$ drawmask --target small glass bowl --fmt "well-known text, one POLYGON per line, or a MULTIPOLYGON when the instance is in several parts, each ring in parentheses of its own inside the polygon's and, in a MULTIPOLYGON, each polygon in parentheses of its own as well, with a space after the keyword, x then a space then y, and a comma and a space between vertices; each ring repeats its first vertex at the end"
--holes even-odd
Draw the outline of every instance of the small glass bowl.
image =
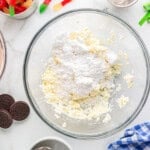
POLYGON ((55 149, 58 150, 62 150, 60 149, 65 150, 72 150, 68 143, 67 143, 63 140, 59 138, 55 137, 47 137, 43 138, 39 140, 34 144, 30 150, 42 149, 40 150, 42 150, 43 147, 43 150, 45 146, 46 147, 51 150, 55 149))
POLYGON ((13 15, 15 16, 10 16, 10 15, 5 13, 2 11, 0 11, 0 14, 7 17, 14 19, 23 19, 27 18, 33 14, 37 8, 38 4, 38 0, 33 0, 33 1, 30 7, 21 13, 17 14, 13 15))
POLYGON ((2 34, 0 31, 0 77, 1 77, 5 67, 6 59, 6 48, 4 39, 2 34))
POLYGON ((123 8, 129 7, 136 3, 138 0, 108 0, 108 2, 109 2, 114 6, 118 7, 123 8))

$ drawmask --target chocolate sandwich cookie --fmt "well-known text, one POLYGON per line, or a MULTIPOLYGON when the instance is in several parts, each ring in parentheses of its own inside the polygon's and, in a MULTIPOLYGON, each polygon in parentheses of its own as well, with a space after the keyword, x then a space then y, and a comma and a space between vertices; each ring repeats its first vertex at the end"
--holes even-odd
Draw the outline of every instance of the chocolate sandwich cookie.
POLYGON ((19 121, 26 119, 28 117, 30 110, 30 109, 27 103, 26 103, 22 101, 18 101, 16 102, 12 105, 11 105, 10 109, 10 113, 13 119, 19 121))
POLYGON ((15 101, 13 97, 7 94, 4 94, 0 95, 0 109, 4 109, 8 111, 10 110, 10 107, 15 101))
POLYGON ((0 109, 0 126, 1 128, 5 128, 5 129, 10 127, 11 126, 13 121, 11 116, 8 111, 4 110, 5 109, 0 109))

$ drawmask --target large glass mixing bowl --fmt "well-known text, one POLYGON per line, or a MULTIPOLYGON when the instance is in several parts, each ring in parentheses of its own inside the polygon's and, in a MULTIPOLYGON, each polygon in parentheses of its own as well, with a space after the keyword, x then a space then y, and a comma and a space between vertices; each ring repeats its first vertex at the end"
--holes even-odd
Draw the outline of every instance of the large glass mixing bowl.
MULTIPOLYGON (((74 10, 60 15, 51 20, 43 26, 35 36, 29 45, 27 53, 25 58, 24 69, 24 83, 27 95, 32 105, 37 113, 44 122, 54 129, 62 133, 71 137, 78 138, 86 139, 91 138, 102 138, 106 136, 109 136, 118 131, 126 127, 129 123, 134 120, 143 107, 147 99, 149 91, 150 85, 150 69, 149 58, 148 53, 145 47, 143 42, 136 32, 126 23, 120 19, 108 13, 99 10, 87 9, 81 9, 79 10, 74 10), (72 119, 62 114, 60 118, 58 119, 55 117, 53 108, 48 104, 45 101, 44 95, 40 87, 41 83, 41 76, 45 68, 47 62, 50 56, 51 47, 56 37, 62 33, 74 31, 79 30, 85 28, 85 27, 90 29, 93 33, 101 39, 106 39, 110 37, 115 38, 114 43, 110 41, 108 47, 114 51, 125 50, 129 57, 130 64, 123 68, 123 72, 125 73, 130 70, 130 71, 134 70, 135 79, 134 80, 134 87, 130 89, 123 87, 119 94, 129 96, 130 100, 128 104, 125 108, 121 109, 117 107, 113 109, 111 113, 112 119, 109 123, 103 124, 100 122, 84 121, 72 119), (61 126, 65 122, 67 126, 61 126)), ((123 80, 119 82, 123 84, 123 80)))

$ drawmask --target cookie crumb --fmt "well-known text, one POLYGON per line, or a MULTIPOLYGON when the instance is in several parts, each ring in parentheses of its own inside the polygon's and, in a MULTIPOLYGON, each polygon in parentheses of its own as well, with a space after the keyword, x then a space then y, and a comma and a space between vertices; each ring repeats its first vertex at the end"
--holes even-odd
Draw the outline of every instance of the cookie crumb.
POLYGON ((109 115, 108 112, 102 122, 104 123, 108 123, 111 119, 110 113, 109 115))
POLYGON ((126 82, 128 88, 132 88, 133 87, 133 83, 134 77, 133 75, 128 73, 129 74, 126 74, 123 78, 126 82))
POLYGON ((118 84, 116 88, 117 93, 118 92, 122 89, 121 84, 118 84))
POLYGON ((123 94, 117 101, 119 107, 122 108, 126 106, 129 101, 129 97, 125 97, 123 94))
POLYGON ((61 117, 57 114, 53 115, 58 119, 61 117))
POLYGON ((64 126, 64 129, 67 125, 65 121, 62 125, 63 128, 64 126))

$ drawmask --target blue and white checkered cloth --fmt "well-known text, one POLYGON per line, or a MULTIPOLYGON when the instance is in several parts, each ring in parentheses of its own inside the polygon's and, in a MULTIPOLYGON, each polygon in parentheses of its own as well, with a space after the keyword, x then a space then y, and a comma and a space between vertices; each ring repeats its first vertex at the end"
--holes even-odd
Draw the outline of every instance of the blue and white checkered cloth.
POLYGON ((140 124, 135 126, 131 128, 126 130, 124 136, 117 141, 113 143, 110 144, 108 148, 108 150, 150 150, 150 122, 145 122, 147 123, 140 124))

